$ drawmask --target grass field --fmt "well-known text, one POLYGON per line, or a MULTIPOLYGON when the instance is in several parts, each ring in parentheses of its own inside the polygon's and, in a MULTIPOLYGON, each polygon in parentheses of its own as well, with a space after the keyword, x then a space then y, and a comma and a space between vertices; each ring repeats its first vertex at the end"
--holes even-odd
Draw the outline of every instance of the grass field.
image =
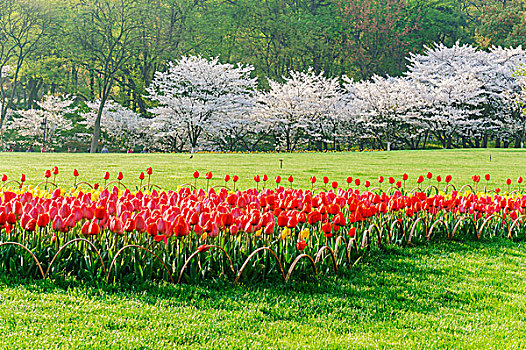
MULTIPOLYGON (((338 276, 322 276, 285 285, 279 283, 233 286, 231 281, 217 280, 195 285, 146 284, 137 286, 92 284, 56 276, 54 281, 20 280, 0 275, 0 348, 167 349, 221 348, 260 349, 420 348, 515 349, 526 348, 526 253, 524 243, 495 238, 484 241, 436 241, 410 248, 392 247, 376 248, 349 270, 341 271, 338 276)), ((492 173, 492 182, 502 187, 505 177, 526 176, 526 152, 514 150, 450 150, 378 153, 225 155, 196 154, 191 160, 187 155, 118 155, 0 154, 0 171, 16 178, 24 171, 31 183, 48 168, 58 164, 62 171, 60 179, 63 184, 72 183, 71 169, 78 168, 83 180, 100 181, 104 171, 124 171, 125 179, 151 165, 155 169, 154 182, 169 188, 190 180, 192 171, 213 171, 216 175, 239 174, 241 187, 249 187, 254 174, 293 175, 299 185, 306 185, 309 175, 326 176, 341 182, 348 176, 373 180, 379 175, 398 176, 405 172, 414 177, 428 171, 438 174, 453 174, 456 183, 468 183, 473 174, 492 173), (284 168, 279 170, 279 159, 284 159, 284 168)))
MULTIPOLYGON (((18 179, 21 173, 26 173, 29 183, 35 184, 44 179, 43 174, 46 169, 57 166, 62 170, 57 179, 60 184, 71 186, 73 182, 72 170, 76 167, 80 174, 79 181, 102 182, 104 171, 109 171, 114 180, 118 171, 124 172, 124 182, 128 184, 138 184, 138 174, 149 166, 153 166, 154 172, 153 182, 165 188, 174 188, 178 185, 193 181, 192 174, 196 169, 204 176, 205 172, 212 171, 215 177, 211 184, 223 184, 223 178, 225 174, 241 176, 237 187, 247 188, 254 185, 253 175, 266 173, 272 183, 275 175, 287 176, 294 175, 295 186, 310 186, 309 179, 311 175, 327 176, 332 180, 343 184, 347 176, 359 177, 362 181, 366 180, 375 181, 379 175, 399 177, 404 173, 408 173, 414 184, 416 177, 429 171, 437 175, 453 174, 453 182, 458 184, 471 182, 471 175, 491 173, 493 183, 502 187, 507 176, 514 180, 518 175, 526 176, 526 150, 511 150, 481 149, 479 150, 453 150, 334 153, 270 154, 195 154, 191 160, 189 154, 59 154, 21 153, 0 153, 0 173, 6 173, 10 179, 18 179), (280 169, 280 159, 284 161, 280 169)), ((201 185, 206 185, 203 179, 201 185)))

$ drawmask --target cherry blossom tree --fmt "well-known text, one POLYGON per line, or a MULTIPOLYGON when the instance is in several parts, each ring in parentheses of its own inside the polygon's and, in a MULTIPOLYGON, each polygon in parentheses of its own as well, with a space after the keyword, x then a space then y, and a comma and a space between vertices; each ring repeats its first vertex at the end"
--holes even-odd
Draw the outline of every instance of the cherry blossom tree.
POLYGON ((348 118, 355 121, 357 130, 356 136, 363 139, 374 139, 377 148, 385 149, 398 148, 405 144, 412 149, 416 149, 428 130, 421 119, 422 97, 417 85, 410 79, 403 77, 402 78, 373 76, 371 80, 355 82, 344 75, 343 79, 348 101, 348 118))
POLYGON ((192 150, 203 145, 203 141, 208 137, 223 134, 228 130, 241 127, 244 120, 254 105, 254 97, 257 86, 256 79, 251 77, 253 67, 249 65, 242 65, 222 64, 218 58, 205 59, 199 56, 188 56, 180 59, 174 63, 169 63, 168 68, 165 72, 157 72, 148 90, 150 99, 159 105, 150 110, 155 116, 151 124, 153 134, 165 135, 183 140, 192 150))
POLYGON ((48 145, 57 146, 62 145, 67 136, 65 132, 73 128, 72 121, 65 116, 76 112, 77 108, 73 106, 76 96, 64 95, 55 96, 53 95, 46 95, 41 102, 36 102, 40 109, 32 109, 14 112, 18 117, 14 116, 12 121, 9 124, 9 128, 17 130, 20 136, 26 137, 35 144, 41 144, 45 149, 48 145))
POLYGON ((489 135, 499 140, 516 128, 509 128, 520 115, 517 102, 522 93, 521 80, 515 73, 526 60, 526 56, 522 48, 510 49, 494 48, 488 52, 479 50, 471 45, 461 45, 457 43, 452 48, 439 44, 427 48, 423 54, 414 54, 409 57, 410 66, 407 76, 425 88, 426 102, 423 112, 436 136, 446 147, 450 147, 454 136, 461 137, 463 145, 480 146, 486 147, 489 135))
POLYGON ((342 91, 337 78, 325 78, 322 73, 316 74, 311 68, 307 72, 290 71, 290 77, 283 77, 284 82, 282 83, 269 79, 269 91, 259 93, 258 98, 258 107, 256 111, 256 120, 273 133, 276 139, 277 148, 281 147, 287 151, 292 151, 307 140, 318 143, 335 143, 339 128, 343 117, 339 112, 342 95, 342 91))

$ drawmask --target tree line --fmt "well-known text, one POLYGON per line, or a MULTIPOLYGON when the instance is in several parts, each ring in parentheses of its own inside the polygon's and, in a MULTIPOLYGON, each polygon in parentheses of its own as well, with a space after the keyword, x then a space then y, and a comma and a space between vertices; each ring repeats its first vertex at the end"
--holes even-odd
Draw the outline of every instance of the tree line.
MULTIPOLYGON (((53 96, 61 94, 75 97, 76 112, 70 113, 71 129, 66 130, 82 144, 89 143, 92 153, 100 147, 100 139, 111 137, 104 133, 105 114, 122 108, 145 119, 156 117, 151 111, 159 107, 147 90, 155 79, 156 72, 165 72, 171 61, 190 56, 217 57, 224 63, 240 62, 251 67, 251 78, 257 79, 259 91, 272 91, 272 81, 279 85, 291 78, 291 72, 308 72, 329 79, 346 76, 356 81, 402 76, 410 64, 406 58, 410 52, 424 52, 426 44, 440 43, 450 47, 457 42, 468 43, 485 50, 495 45, 516 46, 524 42, 526 32, 523 19, 525 5, 523 0, 388 0, 384 1, 366 0, 284 0, 253 1, 177 0, 1 0, 0 6, 0 128, 3 143, 28 141, 17 129, 5 127, 19 111, 33 111, 47 123, 47 115, 41 105, 53 96), (90 114, 89 136, 82 127, 90 114)), ((232 143, 242 150, 275 148, 276 142, 268 133, 256 136, 256 142, 238 142, 234 136, 225 137, 223 148, 232 148, 232 143)), ((308 143, 302 142, 296 147, 311 148, 327 147, 327 138, 310 137, 308 143)), ((198 146, 195 142, 183 141, 171 135, 172 150, 198 146)), ((464 134, 465 144, 473 143, 471 136, 464 134)), ((384 146, 395 141, 377 141, 384 146)), ((332 147, 337 143, 333 136, 332 147)))

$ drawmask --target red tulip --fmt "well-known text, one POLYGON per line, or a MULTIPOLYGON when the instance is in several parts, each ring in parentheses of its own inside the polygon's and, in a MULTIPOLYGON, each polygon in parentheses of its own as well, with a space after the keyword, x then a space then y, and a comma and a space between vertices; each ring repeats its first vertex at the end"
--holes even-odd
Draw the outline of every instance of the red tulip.
POLYGON ((486 174, 485 176, 485 180, 488 181, 490 180, 490 174, 486 174))
POLYGON ((305 240, 299 240, 296 245, 297 249, 301 251, 302 251, 306 248, 307 244, 306 244, 305 240))
POLYGON ((520 175, 517 180, 517 183, 521 184, 523 181, 523 179, 520 175))
POLYGON ((98 189, 99 187, 99 183, 95 183, 93 186, 94 189, 98 189))
POLYGON ((329 182, 329 178, 326 176, 324 176, 323 179, 323 183, 326 184, 329 182))
POLYGON ((226 175, 225 174, 224 181, 227 182, 230 180, 230 175, 226 174, 228 175, 226 175))
POLYGON ((310 179, 311 184, 317 183, 316 182, 317 180, 315 176, 311 176, 310 179))
POLYGON ((293 178, 291 174, 288 178, 288 180, 291 184, 293 182, 293 178))
POLYGON ((347 183, 350 184, 352 183, 353 178, 352 177, 348 177, 346 180, 347 183))
POLYGON ((384 177, 383 176, 379 176, 378 181, 379 183, 383 183, 384 181, 384 177))
POLYGON ((361 182, 360 179, 356 178, 358 179, 355 179, 355 184, 356 186, 360 186, 361 182))
POLYGON ((419 184, 423 182, 424 181, 424 177, 423 176, 419 176, 417 180, 418 185, 419 184))
POLYGON ((351 227, 348 232, 348 236, 351 238, 354 238, 356 234, 356 229, 355 227, 351 227))
POLYGON ((140 181, 141 180, 144 180, 145 176, 144 172, 141 172, 139 176, 140 181))
POLYGON ((364 184, 364 185, 366 188, 370 187, 371 184, 370 181, 366 180, 364 184))
POLYGON ((407 181, 408 179, 408 174, 404 173, 402 177, 403 181, 407 181))
POLYGON ((53 230, 62 232, 65 230, 65 226, 63 221, 61 217, 58 214, 54 219, 52 225, 53 230))
POLYGON ((51 172, 50 170, 46 170, 44 174, 45 178, 50 178, 51 176, 51 172))
POLYGON ((37 224, 37 220, 33 218, 30 218, 26 223, 23 228, 27 231, 33 232, 34 231, 35 231, 37 224))
POLYGON ((335 189, 338 187, 338 183, 335 181, 333 182, 332 183, 332 188, 335 189))
POLYGON ((149 224, 148 223, 146 231, 149 235, 153 237, 157 235, 158 231, 157 228, 157 224, 154 222, 149 224))
POLYGON ((391 185, 395 183, 395 179, 393 177, 389 177, 389 180, 388 178, 390 185, 391 183, 391 185))
POLYGON ((22 183, 26 181, 26 177, 25 174, 22 174, 21 177, 20 182, 22 182, 22 183))
POLYGON ((57 166, 56 166, 52 168, 52 172, 54 175, 58 175, 59 174, 59 170, 57 166))
POLYGON ((6 174, 3 174, 2 177, 2 181, 4 182, 8 180, 6 179, 8 179, 6 174))
POLYGON ((74 169, 73 174, 76 178, 77 177, 79 176, 79 173, 77 169, 74 169))
POLYGON ((123 175, 122 172, 119 171, 117 176, 117 180, 121 181, 123 179, 123 175))
POLYGON ((447 183, 451 182, 452 178, 452 176, 451 175, 447 175, 445 179, 446 184, 447 183))
POLYGON ((50 217, 48 213, 41 213, 43 214, 39 214, 37 218, 37 225, 40 227, 44 227, 48 225, 50 221, 50 217))
POLYGON ((198 171, 194 171, 193 176, 195 179, 199 178, 199 172, 198 171))
POLYGON ((436 180, 437 178, 437 182, 441 182, 441 180, 442 180, 440 175, 438 176, 437 176, 436 180))
POLYGON ((233 182, 237 182, 239 179, 240 178, 236 175, 234 175, 233 178, 233 182))
POLYGON ((254 181, 257 183, 261 182, 260 181, 260 177, 261 176, 257 175, 254 177, 254 181))
POLYGON ((401 181, 397 181, 399 182, 396 182, 396 186, 397 188, 401 188, 402 186, 402 185, 401 181))
POLYGON ((431 179, 433 177, 431 172, 428 172, 426 176, 428 178, 426 179, 431 179))
POLYGON ((262 178, 262 179, 265 183, 268 179, 268 177, 265 173, 262 178))
POLYGON ((100 230, 100 226, 95 222, 91 222, 89 226, 89 230, 88 231, 89 235, 95 235, 99 234, 100 230))
POLYGON ((153 174, 153 170, 152 167, 148 167, 146 170, 146 172, 148 175, 152 175, 153 174))
POLYGON ((110 177, 110 173, 109 172, 105 172, 104 176, 104 180, 108 180, 110 177))
POLYGON ((512 183, 511 179, 508 178, 506 181, 507 186, 508 185, 511 185, 511 181, 512 183))
POLYGON ((207 172, 205 176, 207 180, 208 180, 212 179, 213 175, 212 172, 207 172))
POLYGON ((275 177, 275 181, 278 185, 281 181, 281 175, 280 177, 279 175, 275 177))

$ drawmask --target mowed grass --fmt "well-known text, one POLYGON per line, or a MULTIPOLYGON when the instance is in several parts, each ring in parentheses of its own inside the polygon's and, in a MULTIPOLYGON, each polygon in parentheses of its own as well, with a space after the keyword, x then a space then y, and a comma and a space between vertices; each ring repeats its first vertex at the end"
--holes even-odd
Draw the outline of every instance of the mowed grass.
MULTIPOLYGON (((285 286, 278 281, 236 286, 229 280, 213 280, 194 285, 171 285, 159 282, 131 286, 79 281, 60 276, 51 281, 23 280, 0 274, 0 348, 17 349, 27 348, 140 349, 378 349, 450 348, 461 349, 526 349, 526 252, 524 242, 513 242, 499 238, 475 242, 465 238, 459 241, 434 241, 414 247, 393 246, 374 249, 350 269, 334 274, 295 280, 285 286)), ((252 187, 254 174, 295 176, 295 186, 309 186, 308 177, 325 175, 341 183, 348 176, 372 180, 381 175, 398 177, 406 171, 412 178, 430 171, 436 174, 452 174, 456 183, 469 183, 473 174, 492 174, 492 183, 504 187, 504 179, 526 174, 526 152, 519 150, 440 150, 366 153, 230 155, 197 154, 190 160, 189 155, 123 154, 96 155, 74 154, 0 154, 0 171, 14 178, 24 171, 30 183, 36 183, 46 169, 56 165, 61 168, 60 184, 72 186, 72 169, 77 168, 81 174, 80 180, 101 181, 103 171, 123 171, 128 183, 149 165, 155 169, 153 181, 167 189, 191 180, 193 170, 241 176, 240 187, 252 187), (279 159, 284 159, 283 170, 279 168, 279 159)))
POLYGON ((439 150, 417 151, 367 152, 276 154, 194 154, 192 158, 187 154, 79 154, 0 153, 0 173, 6 173, 10 179, 19 179, 21 173, 26 173, 28 183, 36 184, 44 179, 44 171, 58 165, 61 171, 56 181, 63 186, 73 186, 73 168, 77 168, 80 174, 78 181, 98 182, 103 183, 103 173, 108 170, 114 180, 119 170, 124 174, 124 183, 134 186, 139 184, 138 175, 150 165, 154 170, 152 182, 166 188, 173 189, 184 183, 193 183, 192 173, 197 169, 201 174, 200 186, 204 187, 207 183, 203 179, 206 172, 211 171, 214 175, 211 185, 224 184, 223 179, 225 174, 240 176, 237 188, 245 188, 256 185, 253 180, 255 174, 267 174, 272 185, 276 174, 283 177, 282 183, 288 185, 287 179, 290 174, 294 177, 294 186, 310 187, 309 179, 311 175, 316 175, 321 183, 321 176, 326 176, 344 186, 347 176, 357 177, 364 181, 369 180, 375 184, 379 175, 390 176, 400 179, 404 172, 410 176, 409 184, 416 184, 417 175, 425 175, 429 171, 436 175, 453 175, 453 183, 460 184, 470 183, 472 175, 492 174, 491 185, 504 187, 506 178, 510 177, 514 181, 520 175, 526 177, 526 150, 516 150, 478 149, 474 150, 439 150))
POLYGON ((19 281, 6 278, 0 279, 0 329, 2 348, 69 349, 304 349, 449 349, 522 349, 526 347, 526 286, 525 282, 526 254, 522 243, 497 240, 492 242, 437 242, 413 248, 390 247, 371 251, 360 264, 335 276, 318 277, 303 281, 297 280, 285 286, 279 283, 235 287, 229 282, 215 281, 202 284, 173 286, 162 284, 136 286, 88 285, 73 281, 19 281))

